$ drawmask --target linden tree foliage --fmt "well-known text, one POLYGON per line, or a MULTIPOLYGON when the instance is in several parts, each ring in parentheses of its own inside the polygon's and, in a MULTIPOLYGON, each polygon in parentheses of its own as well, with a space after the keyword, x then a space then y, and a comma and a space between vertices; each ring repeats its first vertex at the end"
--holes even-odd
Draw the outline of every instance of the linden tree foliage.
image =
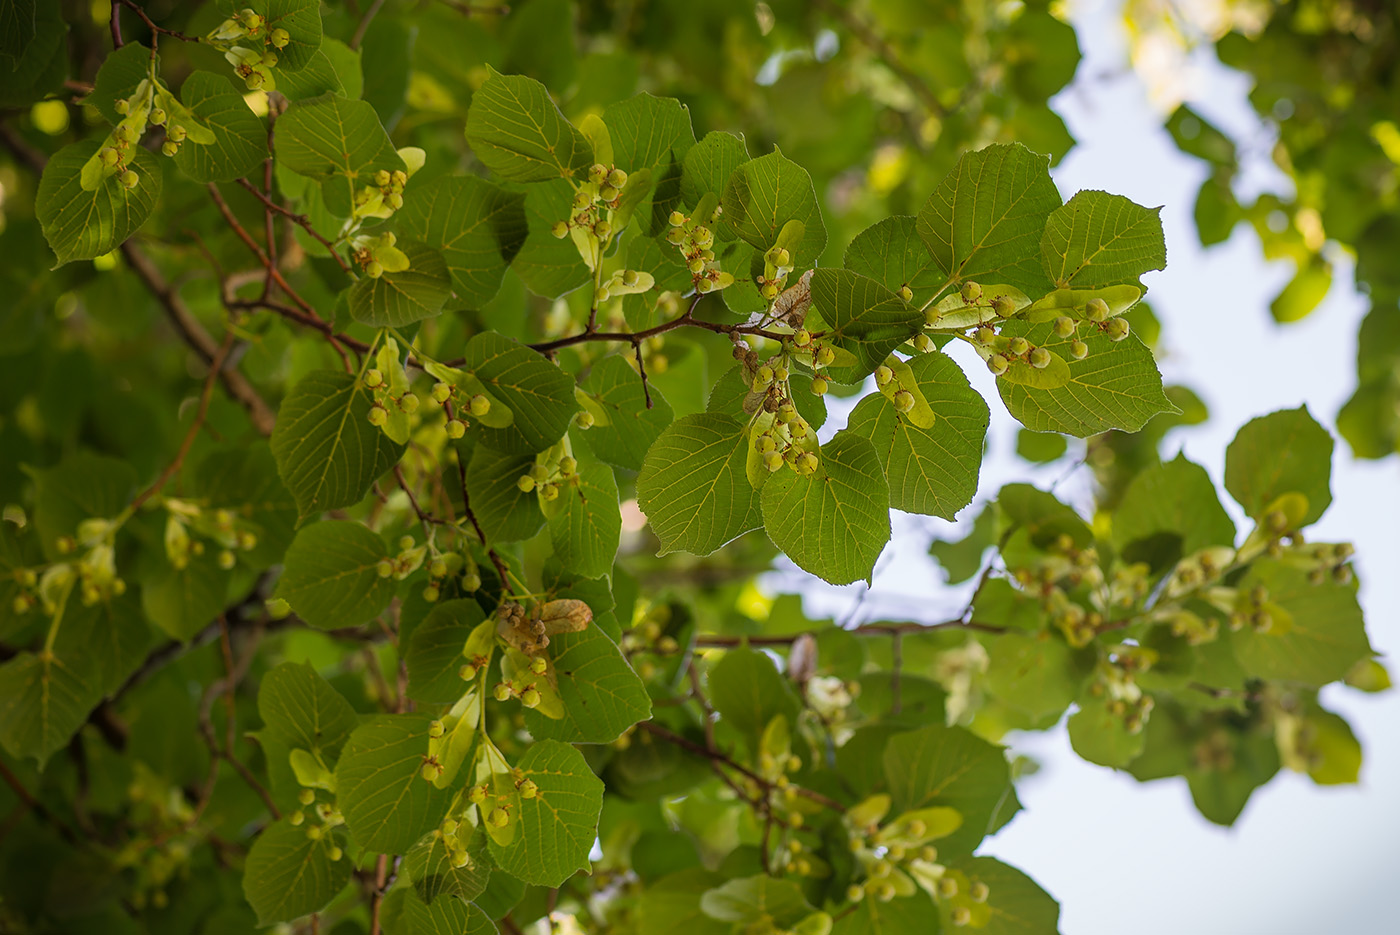
POLYGON ((977 852, 1020 808, 1004 734, 1065 723, 1078 755, 1145 780, 1183 777, 1204 817, 1228 825, 1281 766, 1325 784, 1357 781, 1361 750, 1346 724, 1317 701, 1323 685, 1387 686, 1366 638, 1346 543, 1313 543, 1306 532, 1329 505, 1330 434, 1304 409, 1271 413, 1243 427, 1226 454, 1224 488, 1249 520, 1238 530, 1203 468, 1156 455, 1167 428, 1205 418, 1191 391, 1163 385, 1152 351, 1158 324, 1143 295, 1167 257, 1158 211, 1097 190, 1062 198, 1048 171, 1073 143, 1046 101, 1074 75, 1074 32, 1039 2, 932 15, 919 4, 654 4, 617 23, 597 3, 533 0, 514 5, 299 0, 78 6, 0 2, 5 308, 0 311, 0 800, 8 819, 0 928, 29 931, 476 933, 542 931, 553 912, 594 933, 1055 933, 1059 905, 1027 875, 977 852), (931 548, 967 603, 954 619, 811 620, 797 594, 772 596, 757 581, 777 561, 835 585, 872 580, 892 544, 890 510, 951 519, 976 511, 966 538, 931 548), (1050 492, 1015 482, 976 500, 988 426, 998 405, 1025 428, 1019 449, 1054 461, 1071 435, 1101 448, 1094 522, 1050 492), (995 375, 998 401, 975 390, 967 366, 995 375))

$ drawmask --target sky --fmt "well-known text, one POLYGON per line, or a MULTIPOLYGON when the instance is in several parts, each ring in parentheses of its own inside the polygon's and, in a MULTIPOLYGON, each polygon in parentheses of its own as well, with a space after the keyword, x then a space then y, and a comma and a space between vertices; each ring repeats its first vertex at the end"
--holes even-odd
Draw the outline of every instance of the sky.
MULTIPOLYGON (((1240 819, 1228 830, 1201 819, 1181 778, 1141 784, 1125 774, 1083 762, 1071 751, 1065 729, 1008 737, 1013 751, 1036 757, 1043 769, 1017 786, 1025 810, 981 849, 1026 871, 1062 903, 1062 935, 1320 935, 1381 935, 1395 931, 1400 836, 1400 691, 1374 696, 1336 685, 1323 690, 1322 704, 1346 717, 1363 744, 1365 758, 1359 786, 1317 787, 1305 776, 1284 772, 1254 794, 1240 819)), ((1071 10, 1085 55, 1074 83, 1053 102, 1079 143, 1052 173, 1065 198, 1082 188, 1104 189, 1162 209, 1169 267, 1144 279, 1163 328, 1158 360, 1167 382, 1194 387, 1211 409, 1208 424, 1174 430, 1164 441, 1165 459, 1181 451, 1208 470, 1235 520, 1245 528, 1242 512, 1222 490, 1224 451, 1238 428, 1258 415, 1303 404, 1328 428, 1354 387, 1356 331, 1367 304, 1353 289, 1351 261, 1338 255, 1333 290, 1309 319, 1284 327, 1273 325, 1267 305, 1292 276, 1291 262, 1265 263, 1253 232, 1240 225, 1228 242, 1203 251, 1191 215, 1204 166, 1177 152, 1138 77, 1129 70, 1118 0, 1081 0, 1071 10)), ((968 592, 946 587, 926 550, 932 536, 959 539, 984 500, 1006 482, 1027 480, 1048 488, 1084 448, 1074 442, 1065 461, 1038 469, 1014 457, 1016 425, 997 400, 993 380, 974 355, 953 352, 992 405, 990 443, 976 503, 956 523, 892 513, 894 536, 877 569, 869 604, 887 616, 934 620, 958 613, 968 592)), ((1333 459, 1333 504, 1311 533, 1313 541, 1352 541, 1371 643, 1384 657, 1400 650, 1400 458, 1358 462, 1339 438, 1333 459)), ((1208 53, 1191 57, 1188 103, 1239 141, 1268 140, 1270 133, 1248 106, 1249 79, 1220 66, 1208 53)), ((800 585, 812 614, 840 614, 854 603, 861 587, 831 588, 809 579, 800 585)), ((1266 160, 1245 166, 1242 195, 1287 185, 1266 160)), ((1056 492, 1081 507, 1090 503, 1089 470, 1079 469, 1056 492)), ((845 421, 835 414, 826 435, 845 421)))

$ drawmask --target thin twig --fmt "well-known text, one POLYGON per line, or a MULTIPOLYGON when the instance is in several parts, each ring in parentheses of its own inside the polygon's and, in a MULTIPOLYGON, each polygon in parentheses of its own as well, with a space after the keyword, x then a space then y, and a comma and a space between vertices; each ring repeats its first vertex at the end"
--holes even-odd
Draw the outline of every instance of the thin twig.
POLYGON ((842 23, 853 35, 869 48, 895 75, 899 77, 930 113, 942 119, 949 117, 949 110, 938 99, 933 90, 921 76, 903 63, 893 48, 867 23, 854 12, 835 0, 814 0, 814 5, 842 23))
POLYGON ((316 230, 307 215, 294 212, 270 198, 245 178, 240 178, 236 181, 263 203, 266 209, 280 214, 299 226, 327 249, 344 271, 351 272, 351 268, 340 255, 331 241, 316 230))
POLYGON ((0 774, 26 807, 42 820, 53 826, 70 844, 78 844, 80 839, 73 829, 27 790, 19 779, 1 759, 0 761, 0 774))
POLYGON ((374 0, 361 19, 348 45, 352 49, 358 49, 362 42, 372 21, 384 4, 386 0, 374 0))

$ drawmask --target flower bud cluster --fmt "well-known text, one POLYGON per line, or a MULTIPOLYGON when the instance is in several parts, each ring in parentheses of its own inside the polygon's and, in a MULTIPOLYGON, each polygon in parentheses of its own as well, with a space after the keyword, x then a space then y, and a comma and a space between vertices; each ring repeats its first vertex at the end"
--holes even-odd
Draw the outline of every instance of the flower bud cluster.
MULTIPOLYGON (((751 393, 758 397, 753 417, 749 424, 751 443, 767 471, 774 472, 786 465, 800 475, 812 475, 820 465, 815 431, 798 412, 792 397, 788 350, 783 350, 753 370, 750 385, 751 393)), ((813 391, 819 395, 826 390, 824 378, 818 377, 813 384, 813 391)), ((750 359, 746 353, 744 360, 746 373, 750 359)))
POLYGON ((207 35, 206 42, 224 51, 225 56, 249 90, 275 90, 275 81, 272 71, 278 63, 277 52, 286 48, 291 42, 291 34, 285 28, 270 25, 264 16, 249 8, 245 8, 225 20, 207 35))
POLYGON ((162 503, 168 513, 164 537, 165 550, 171 565, 178 570, 186 568, 192 556, 204 555, 206 544, 199 536, 209 540, 220 549, 217 558, 218 565, 225 570, 232 569, 237 561, 236 550, 249 551, 257 546, 257 535, 248 524, 240 522, 232 510, 222 508, 210 510, 190 501, 167 497, 162 503))
POLYGON ((713 250, 714 236, 712 226, 717 220, 723 210, 717 206, 713 214, 702 223, 699 219, 687 216, 678 211, 673 211, 669 219, 670 227, 666 235, 667 241, 678 248, 691 275, 696 292, 703 293, 724 289, 736 280, 733 275, 722 270, 713 250))

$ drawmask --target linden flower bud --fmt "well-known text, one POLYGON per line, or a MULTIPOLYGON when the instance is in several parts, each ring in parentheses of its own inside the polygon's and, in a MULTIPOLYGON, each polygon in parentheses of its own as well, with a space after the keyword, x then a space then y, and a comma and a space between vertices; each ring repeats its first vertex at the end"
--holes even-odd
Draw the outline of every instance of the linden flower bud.
POLYGON ((444 382, 438 382, 433 387, 431 391, 431 397, 435 403, 441 404, 447 401, 450 397, 452 393, 452 386, 444 382))
POLYGON ((599 221, 593 228, 594 234, 601 240, 606 240, 612 235, 612 225, 607 221, 599 221))
POLYGON ((907 303, 912 301, 913 297, 912 289, 907 285, 902 285, 898 291, 898 294, 901 299, 907 303))
POLYGON ((265 605, 270 619, 277 620, 284 619, 290 615, 292 609, 288 601, 282 598, 272 598, 267 601, 265 605))
POLYGON ((804 475, 809 475, 815 472, 819 465, 819 460, 817 455, 812 452, 803 452, 797 459, 795 466, 799 474, 804 475))
POLYGON ((315 800, 315 791, 309 788, 302 788, 298 794, 298 800, 302 806, 311 806, 315 800))
POLYGON ((970 305, 975 303, 982 297, 983 291, 979 283, 972 281, 968 281, 963 284, 960 291, 961 297, 964 303, 970 305))
POLYGON ((379 577, 386 578, 392 575, 394 571, 394 566, 391 560, 387 559, 381 559, 376 566, 376 570, 379 577))
POLYGON ((524 706, 532 709, 538 706, 541 702, 541 696, 539 691, 534 688, 527 688, 521 695, 521 701, 524 706))
POLYGON ((116 165, 120 160, 120 154, 114 147, 104 147, 99 154, 102 162, 105 166, 112 167, 116 165))
POLYGON ((1008 348, 1008 352, 1012 355, 1018 357, 1025 355, 1030 350, 1031 346, 1025 338, 1021 337, 1015 337, 1011 339, 1008 348))
POLYGON ((937 885, 938 895, 943 898, 951 898, 957 895, 959 888, 956 879, 949 877, 944 877, 939 880, 937 885))
POLYGON ((276 48, 283 49, 290 43, 290 35, 287 30, 280 28, 272 30, 269 36, 271 44, 276 48))
POLYGON ((834 349, 829 346, 823 346, 816 352, 815 361, 818 366, 823 367, 828 366, 834 362, 836 356, 834 349))
POLYGON ((430 723, 428 733, 431 738, 440 738, 445 734, 446 730, 445 726, 441 720, 435 720, 430 723))
POLYGON ((469 572, 462 577, 460 583, 463 590, 467 592, 474 592, 481 587, 481 579, 478 573, 474 572, 469 572))
POLYGON ((1071 355, 1077 359, 1083 359, 1088 355, 1089 351, 1088 345, 1082 341, 1075 341, 1071 346, 1071 355))
POLYGON ((877 385, 882 387, 890 383, 894 378, 894 374, 891 368, 885 365, 881 365, 875 370, 874 375, 877 385))
POLYGON ((780 289, 778 283, 774 281, 764 283, 760 291, 763 298, 770 301, 774 299, 779 295, 780 289))
POLYGON ((560 474, 566 477, 573 475, 577 469, 577 460, 570 456, 564 456, 560 459, 559 466, 560 474))
POLYGON ((968 925, 971 920, 971 912, 969 908, 965 906, 957 906, 952 909, 950 917, 953 924, 960 927, 968 925))
POLYGON ((114 103, 114 110, 119 114, 124 115, 128 113, 130 106, 129 101, 125 100, 119 100, 114 103))
POLYGON ((236 556, 231 550, 222 550, 217 557, 217 563, 220 568, 224 570, 230 570, 236 565, 236 556))
POLYGON ((139 185, 139 176, 135 171, 128 169, 119 176, 120 181, 124 188, 131 190, 135 188, 139 185))
POLYGON ((1073 319, 1067 316, 1060 316, 1055 319, 1054 327, 1054 331, 1057 336, 1063 338, 1069 338, 1075 331, 1075 323, 1073 319))
POLYGON ((384 272, 383 266, 377 260, 371 260, 365 267, 365 273, 371 278, 380 278, 384 272))
POLYGON ((772 383, 774 376, 774 372, 772 368, 766 364, 758 368, 755 374, 752 387, 756 390, 761 389, 772 383))
POLYGON ((1103 322, 1108 319, 1110 312, 1109 305, 1101 298, 1092 298, 1086 305, 1085 310, 1086 315, 1090 321, 1097 322, 1103 322))
POLYGON ((991 328, 985 327, 980 327, 974 334, 974 340, 980 345, 986 346, 991 344, 996 337, 996 333, 991 328))
POLYGON ((983 882, 979 881, 973 883, 969 888, 969 897, 974 901, 980 903, 986 902, 989 896, 989 886, 983 882))
POLYGON ((343 850, 337 846, 333 846, 328 849, 327 854, 328 858, 333 862, 338 862, 343 856, 343 850))
POLYGON ((364 385, 370 388, 375 388, 381 386, 384 381, 382 372, 377 369, 371 368, 364 374, 364 385))
POLYGON ((443 767, 430 759, 422 764, 421 775, 423 779, 430 782, 435 780, 440 776, 443 771, 443 767))
POLYGON ((499 682, 493 688, 493 697, 499 702, 504 702, 509 700, 512 694, 511 688, 508 682, 499 682))
POLYGON ((156 107, 151 110, 148 117, 149 122, 154 125, 159 126, 164 124, 167 118, 167 114, 162 108, 156 107))
POLYGON ((422 591, 422 596, 427 603, 435 603, 440 597, 440 589, 435 585, 429 585, 422 591))
POLYGON ((263 74, 254 70, 246 77, 245 82, 246 87, 250 90, 257 90, 263 87, 265 83, 265 78, 263 74))
POLYGON ((771 434, 764 434, 759 436, 755 441, 755 449, 761 454, 766 454, 776 449, 776 442, 771 434))
POLYGON ((579 412, 575 419, 577 426, 581 429, 588 429, 594 426, 596 420, 590 411, 584 410, 579 412))
POLYGON ((609 171, 607 167, 599 163, 596 163, 590 167, 588 175, 590 181, 596 184, 602 183, 607 178, 609 171))
POLYGON ((792 341, 795 346, 800 348, 807 347, 811 341, 811 333, 804 327, 793 334, 792 341))
POLYGON ((405 413, 414 413, 419 409, 420 405, 419 398, 414 394, 410 392, 403 395, 398 402, 399 406, 405 413))
POLYGON ((857 884, 851 884, 846 891, 846 897, 849 902, 859 902, 865 897, 865 891, 863 887, 857 884))
POLYGON ((1131 328, 1128 321, 1122 318, 1115 318, 1108 321, 1106 327, 1106 332, 1111 340, 1116 342, 1124 340, 1130 333, 1131 328))
POLYGON ((986 360, 988 368, 994 375, 1000 375, 1006 372, 1009 367, 1009 360, 1003 355, 999 354, 995 354, 986 360))
POLYGON ((167 139, 162 145, 161 150, 164 155, 168 157, 173 157, 178 153, 180 148, 178 144, 167 139))
POLYGON ((471 398, 469 404, 470 411, 473 416, 480 417, 485 415, 490 411, 491 405, 489 398, 482 394, 474 394, 471 398))
POLYGON ((526 779, 519 785, 518 790, 522 799, 535 799, 538 795, 538 785, 529 779, 526 779))
POLYGON ((764 466, 770 472, 776 471, 783 466, 785 462, 782 454, 776 451, 772 451, 764 455, 764 466))
POLYGON ((509 816, 507 811, 503 808, 497 807, 490 812, 488 818, 488 822, 495 827, 500 828, 504 828, 509 822, 509 816))
POLYGON ((1052 357, 1049 351, 1042 347, 1037 347, 1032 350, 1030 354, 1029 361, 1032 367, 1039 369, 1044 369, 1051 363, 1052 357))
POLYGON ((915 349, 921 353, 927 353, 935 349, 934 341, 926 334, 921 333, 915 337, 914 342, 915 349))
POLYGON ((1015 302, 1008 295, 998 295, 991 301, 993 311, 997 316, 1005 318, 1010 316, 1015 313, 1015 302))
POLYGON ((167 129, 167 139, 178 144, 183 142, 187 136, 187 130, 181 125, 173 125, 167 129))
POLYGON ((445 424, 445 431, 448 437, 453 440, 460 439, 466 434, 466 423, 456 419, 450 419, 445 424))
POLYGON ((604 184, 599 191, 599 196, 602 201, 607 202, 613 202, 618 197, 620 193, 618 189, 608 184, 604 184))
POLYGON ((440 578, 445 576, 448 572, 446 561, 440 557, 432 561, 429 566, 429 574, 433 577, 440 578))
POLYGON ((919 849, 919 859, 930 863, 936 861, 938 857, 938 852, 936 847, 932 845, 925 845, 919 849))
POLYGON ((914 396, 907 390, 901 389, 894 394, 893 403, 898 412, 906 413, 912 410, 916 404, 914 396))
POLYGON ((814 395, 821 396, 825 395, 829 389, 830 381, 825 377, 821 375, 817 375, 813 380, 811 386, 811 391, 814 395))
POLYGON ((536 482, 534 478, 528 474, 519 476, 516 484, 517 488, 524 493, 532 492, 536 487, 536 482))
POLYGON ((387 410, 377 405, 369 410, 367 418, 370 423, 377 427, 381 427, 387 423, 388 417, 387 410))
POLYGON ((679 211, 673 211, 669 217, 669 222, 672 227, 681 227, 687 220, 685 216, 679 211))
MULTIPOLYGON (((307 828, 305 832, 307 838, 314 841, 319 840, 323 837, 324 832, 320 826, 312 825, 307 828)), ((425 764, 424 768, 425 778, 428 770, 428 764, 425 764)))
POLYGON ((537 656, 531 659, 530 668, 531 672, 536 675, 543 675, 547 671, 548 663, 545 658, 537 656))
POLYGON ((288 817, 289 823, 293 826, 299 826, 305 822, 305 815, 300 811, 293 811, 288 817))

